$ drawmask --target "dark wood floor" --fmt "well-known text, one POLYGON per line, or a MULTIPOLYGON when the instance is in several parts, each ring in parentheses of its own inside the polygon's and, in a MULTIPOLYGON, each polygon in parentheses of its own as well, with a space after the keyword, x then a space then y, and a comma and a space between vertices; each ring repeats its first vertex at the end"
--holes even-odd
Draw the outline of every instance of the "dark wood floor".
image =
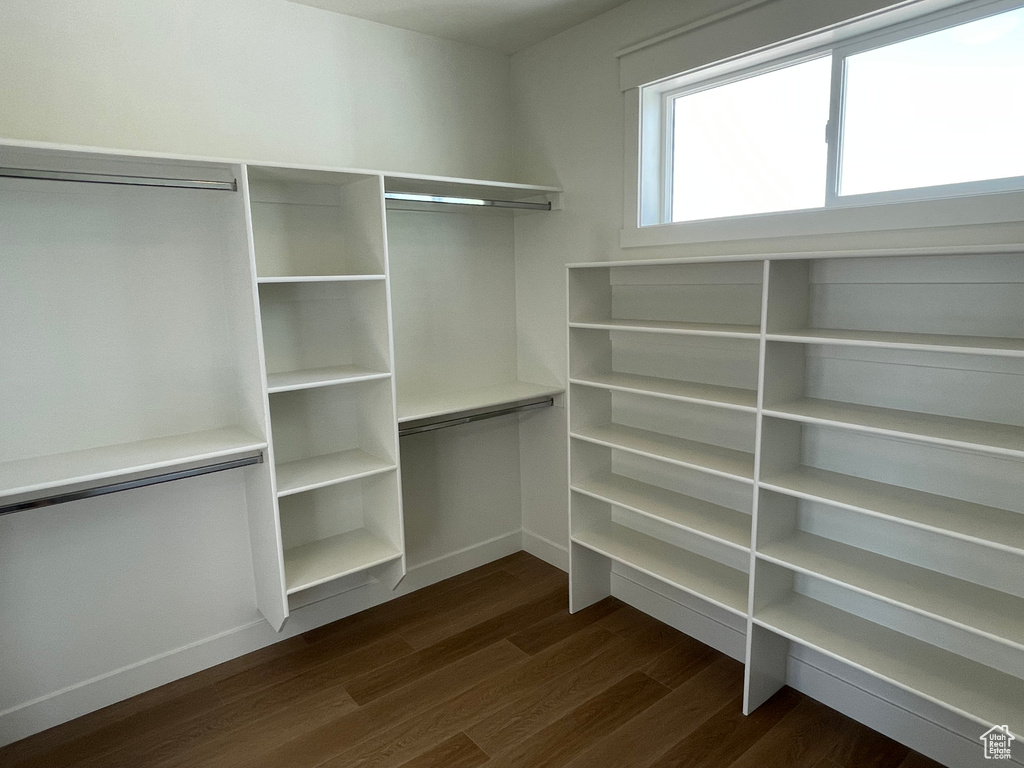
POLYGON ((479 766, 606 768, 687 766, 693 768, 932 768, 939 765, 786 687, 748 718, 741 715, 742 665, 611 598, 575 615, 568 615, 566 574, 522 552, 416 593, 146 693, 1 749, 0 766, 119 768, 283 768, 326 767, 472 768, 479 766))

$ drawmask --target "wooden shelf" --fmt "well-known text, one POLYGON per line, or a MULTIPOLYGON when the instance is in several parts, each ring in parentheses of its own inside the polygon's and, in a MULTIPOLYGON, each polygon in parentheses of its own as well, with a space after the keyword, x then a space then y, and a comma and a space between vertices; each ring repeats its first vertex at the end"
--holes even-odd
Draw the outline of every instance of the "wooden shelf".
POLYGON ((286 580, 286 591, 289 595, 311 587, 391 561, 401 557, 401 552, 381 537, 365 529, 352 531, 285 550, 284 557, 286 580))
POLYGON ((225 459, 262 450, 268 446, 266 442, 239 428, 223 428, 213 430, 175 435, 0 463, 0 499, 60 489, 67 489, 132 477, 217 459, 225 459))
POLYGON ((576 543, 670 585, 708 601, 732 613, 746 616, 748 581, 746 574, 717 562, 682 549, 610 521, 592 521, 587 527, 573 535, 572 540, 576 543))
POLYGON ((609 372, 590 374, 586 376, 570 378, 570 383, 616 391, 627 392, 715 406, 750 412, 756 412, 757 398, 756 391, 731 387, 710 385, 642 375, 609 372))
POLYGON ((386 280, 384 274, 338 274, 336 275, 281 276, 266 276, 257 278, 257 284, 303 283, 361 282, 386 280))
POLYGON ((461 390, 448 390, 441 392, 400 394, 397 406, 399 424, 424 419, 445 416, 453 416, 463 412, 496 407, 532 398, 558 395, 564 393, 562 388, 518 381, 492 386, 461 390))
POLYGON ((1024 732, 1024 681, 801 595, 793 596, 754 614, 754 622, 803 645, 808 646, 964 716, 988 728, 992 723, 1007 724, 1019 739, 1024 732))
POLYGON ((931 334, 825 329, 807 329, 767 334, 767 340, 812 344, 829 344, 913 350, 1018 357, 1024 357, 1024 339, 931 334))
POLYGON ((323 487, 393 470, 394 464, 358 449, 350 449, 332 454, 293 461, 277 465, 277 492, 279 497, 323 487))
POLYGON ((749 482, 753 481, 754 455, 749 453, 670 436, 655 432, 614 424, 607 424, 578 429, 570 433, 571 437, 673 463, 712 474, 749 482))
POLYGON ((609 319, 603 320, 571 321, 569 327, 601 330, 626 331, 732 338, 760 339, 760 330, 759 326, 681 322, 621 320, 609 319))
POLYGON ((386 371, 378 371, 355 365, 344 365, 306 370, 274 373, 267 375, 268 392, 272 394, 283 392, 386 378, 391 375, 386 371))
POLYGON ((575 491, 661 521, 703 537, 737 548, 749 550, 750 544, 751 519, 749 515, 629 478, 609 473, 605 473, 572 484, 571 488, 575 491))
POLYGON ((825 538, 801 532, 787 539, 775 542, 759 549, 758 556, 782 565, 823 578, 921 614, 1024 650, 1024 600, 1002 592, 825 538))
POLYGON ((1007 425, 825 400, 806 398, 764 409, 764 415, 810 423, 820 424, 919 440, 954 447, 980 450, 999 455, 1024 457, 1024 427, 1007 425))
POLYGON ((823 502, 996 548, 1017 553, 1024 552, 1024 515, 1010 511, 810 467, 803 466, 788 472, 764 476, 760 484, 763 488, 806 499, 823 502))

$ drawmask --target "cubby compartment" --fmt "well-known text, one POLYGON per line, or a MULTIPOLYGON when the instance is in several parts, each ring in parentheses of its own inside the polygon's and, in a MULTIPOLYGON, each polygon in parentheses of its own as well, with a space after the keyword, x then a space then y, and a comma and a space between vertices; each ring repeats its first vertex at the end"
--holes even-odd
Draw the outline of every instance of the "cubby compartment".
POLYGON ((383 222, 383 181, 381 176, 306 170, 265 166, 249 166, 247 170, 257 274, 260 282, 285 282, 298 279, 323 279, 373 277, 382 278, 386 271, 386 253, 383 222))
POLYGON ((570 383, 614 391, 638 393, 675 400, 712 405, 738 410, 755 411, 757 402, 758 342, 751 340, 641 333, 573 327, 570 331, 570 383))
MULTIPOLYGON (((789 496, 820 502, 898 525, 950 537, 973 549, 980 563, 991 563, 992 551, 1024 554, 1024 462, 1016 458, 941 446, 918 441, 767 417, 763 418, 760 487, 789 496)), ((1006 580, 996 568, 991 576, 996 584, 1006 580)), ((963 548, 958 556, 948 560, 951 564, 965 559, 963 548)))
POLYGON ((617 264, 605 267, 569 268, 569 326, 577 328, 594 328, 742 338, 758 337, 760 331, 763 261, 681 264, 617 264))
MULTIPOLYGON (((760 495, 757 549, 758 557, 797 572, 807 574, 946 625, 945 634, 967 633, 1005 646, 1008 653, 1024 651, 1024 583, 1009 583, 997 574, 1024 570, 1024 554, 966 549, 959 541, 924 531, 909 531, 890 521, 881 521, 824 504, 762 490, 760 495)), ((963 637, 959 635, 950 650, 962 652, 963 637)))
POLYGON ((280 510, 286 586, 289 595, 356 572, 394 564, 402 558, 403 546, 401 526, 397 514, 400 493, 396 471, 390 471, 280 498, 280 510))
POLYGON ((386 284, 381 280, 355 282, 260 284, 259 289, 268 389, 270 393, 385 377, 390 374, 390 360, 386 284))
MULTIPOLYGON (((613 562, 622 564, 687 593, 694 595, 732 613, 746 615, 749 558, 743 551, 724 545, 647 515, 573 491, 571 543, 613 562)), ((585 557, 574 563, 574 579, 595 578, 581 571, 588 563, 585 557)))
POLYGON ((276 466, 278 496, 284 496, 392 470, 397 462, 395 418, 390 380, 379 380, 273 394, 270 398, 271 423, 276 466))
POLYGON ((833 343, 908 349, 952 350, 962 353, 1023 357, 1024 349, 1024 261, 1019 253, 963 256, 922 256, 772 261, 768 289, 767 330, 770 339, 788 339, 800 342, 833 343))
POLYGON ((652 519, 725 546, 746 551, 750 547, 750 536, 752 495, 748 487, 724 478, 699 472, 616 449, 579 440, 573 442, 570 472, 570 488, 575 492, 652 519))
POLYGON ((907 437, 940 444, 1024 458, 1024 359, 985 355, 976 355, 772 341, 766 347, 764 394, 764 414, 805 422, 830 424, 856 430, 907 437))
POLYGON ((752 665, 760 656, 760 667, 748 670, 752 678, 784 676, 784 670, 769 668, 783 664, 788 653, 780 653, 771 635, 810 647, 944 707, 987 727, 993 723, 1008 724, 1013 734, 1024 734, 1024 675, 1019 650, 1007 648, 984 637, 970 636, 958 627, 909 612, 900 607, 814 576, 758 558, 756 562, 752 622, 772 634, 755 633, 754 640, 776 651, 770 654, 751 648, 752 665))
POLYGON ((626 392, 611 391, 573 384, 571 390, 570 436, 576 439, 656 459, 702 472, 753 483, 754 415, 700 404, 669 400, 626 392))

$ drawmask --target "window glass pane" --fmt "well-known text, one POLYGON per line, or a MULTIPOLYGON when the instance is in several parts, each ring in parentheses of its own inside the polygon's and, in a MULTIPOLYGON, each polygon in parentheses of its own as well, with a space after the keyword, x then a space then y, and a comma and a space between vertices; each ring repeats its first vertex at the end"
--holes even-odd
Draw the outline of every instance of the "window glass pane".
POLYGON ((805 208, 824 205, 827 153, 825 133, 829 109, 831 58, 827 56, 673 99, 672 221, 680 221, 805 208))
POLYGON ((1018 9, 848 57, 846 61, 846 90, 840 194, 848 195, 1024 175, 1024 9, 1018 9))

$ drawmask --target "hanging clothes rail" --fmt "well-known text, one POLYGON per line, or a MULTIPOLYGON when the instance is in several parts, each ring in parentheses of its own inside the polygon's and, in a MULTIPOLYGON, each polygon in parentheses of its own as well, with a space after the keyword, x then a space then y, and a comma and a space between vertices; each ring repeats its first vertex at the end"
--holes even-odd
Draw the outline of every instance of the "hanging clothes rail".
POLYGON ((547 407, 554 406, 554 396, 548 395, 537 398, 531 398, 499 405, 467 410, 403 422, 399 423, 399 436, 401 437, 470 423, 482 420, 547 407))
POLYGON ((152 177, 67 171, 59 171, 36 169, 0 167, 0 177, 70 182, 156 187, 215 190, 220 191, 237 191, 237 181, 233 179, 229 181, 152 177))
POLYGON ((180 470, 101 485, 73 491, 69 491, 24 501, 11 503, 0 506, 0 516, 17 512, 70 502, 149 486, 263 463, 263 452, 234 459, 180 470))
POLYGON ((552 205, 550 201, 542 202, 485 199, 477 198, 439 195, 419 194, 395 192, 385 192, 384 199, 395 201, 432 204, 485 207, 545 211, 552 211, 552 205))

